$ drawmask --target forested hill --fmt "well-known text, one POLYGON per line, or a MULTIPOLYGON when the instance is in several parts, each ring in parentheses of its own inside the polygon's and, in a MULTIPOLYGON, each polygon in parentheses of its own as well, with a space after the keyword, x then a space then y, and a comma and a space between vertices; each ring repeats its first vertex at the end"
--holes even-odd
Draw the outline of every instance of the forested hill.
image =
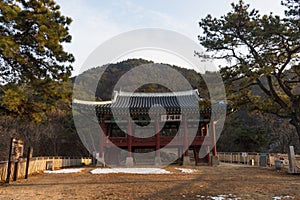
MULTIPOLYGON (((139 66, 146 65, 150 67, 160 67, 154 62, 142 59, 128 59, 128 60, 113 64, 110 64, 90 69, 79 75, 76 81, 77 86, 83 90, 85 94, 79 97, 89 100, 94 97, 97 99, 106 100, 110 100, 113 90, 119 90, 121 89, 125 91, 130 89, 130 85, 138 83, 143 83, 143 76, 155 76, 149 69, 148 74, 142 73, 134 77, 130 77, 129 81, 127 81, 127 85, 122 85, 122 88, 115 87, 117 83, 124 74, 135 68, 139 66), (94 83, 98 81, 98 86, 96 91, 89 91, 88 85, 94 83), (102 74, 101 78, 98 74, 102 74)), ((204 98, 208 98, 208 91, 205 83, 203 79, 200 74, 193 70, 167 64, 162 65, 167 66, 173 69, 174 73, 180 73, 190 84, 193 89, 198 89, 200 96, 204 98)), ((148 84, 144 85, 137 90, 140 92, 164 92, 169 91, 166 87, 156 84, 148 84)), ((178 88, 181 90, 189 89, 177 83, 179 81, 174 79, 174 74, 167 74, 162 77, 167 80, 169 85, 170 83, 174 88, 178 88)), ((73 77, 72 79, 73 83, 77 77, 73 77)))
MULTIPOLYGON (((249 109, 246 105, 240 108, 240 111, 228 116, 226 122, 222 135, 218 143, 218 149, 221 151, 268 151, 272 145, 271 151, 278 151, 285 152, 288 145, 295 141, 292 137, 287 138, 285 137, 288 133, 293 132, 291 127, 288 122, 271 115, 260 115, 248 113, 249 109), (266 120, 269 123, 265 124, 266 120)), ((147 72, 151 74, 142 73, 135 77, 131 77, 127 85, 122 85, 122 88, 115 87, 117 83, 123 75, 137 67, 142 65, 146 65, 150 67, 159 67, 159 64, 142 59, 131 59, 121 62, 98 67, 90 69, 78 76, 76 84, 80 90, 80 98, 84 100, 110 100, 114 89, 125 91, 130 87, 130 84, 139 83, 143 82, 144 76, 154 76, 150 70, 147 72), (96 92, 89 90, 89 85, 95 83, 99 83, 96 92)), ((183 68, 177 66, 165 64, 166 65, 183 75, 190 84, 193 89, 198 89, 199 93, 202 98, 209 99, 209 93, 205 83, 201 75, 194 70, 183 68)), ((168 91, 168 89, 160 85, 154 84, 150 84, 139 88, 138 91, 149 92, 161 92, 168 91)), ((162 76, 170 82, 167 83, 177 85, 180 89, 180 84, 174 79, 172 74, 162 76)), ((257 95, 261 96, 264 95, 257 87, 251 87, 251 91, 257 95)), ((205 76, 209 77, 215 73, 213 72, 206 72, 205 76)), ((77 77, 73 77, 72 79, 73 83, 77 77)), ((213 87, 218 90, 218 84, 213 87)))

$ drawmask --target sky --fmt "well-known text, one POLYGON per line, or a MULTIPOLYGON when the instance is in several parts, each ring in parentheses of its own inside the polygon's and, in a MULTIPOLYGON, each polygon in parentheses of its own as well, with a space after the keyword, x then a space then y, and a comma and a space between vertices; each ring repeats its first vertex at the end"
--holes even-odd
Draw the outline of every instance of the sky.
MULTIPOLYGON (((97 0, 58 0, 56 1, 61 7, 61 11, 63 15, 71 17, 73 21, 70 27, 70 33, 73 37, 71 44, 65 44, 64 47, 67 51, 73 53, 76 60, 73 64, 74 68, 73 75, 77 75, 83 64, 91 53, 100 45, 113 37, 128 31, 144 28, 159 28, 174 31, 184 35, 198 44, 197 36, 202 32, 198 24, 200 20, 209 14, 216 17, 224 15, 231 10, 231 2, 237 2, 237 0, 212 0, 208 1, 200 0, 189 0, 185 1, 179 0, 116 0, 109 1, 97 0)), ((245 2, 249 3, 251 8, 255 8, 264 14, 273 13, 279 15, 283 15, 284 7, 280 5, 280 0, 246 0, 245 2)), ((132 57, 141 57, 159 62, 178 65, 186 65, 180 59, 176 58, 172 55, 168 55, 152 52, 135 52, 132 54, 126 55, 120 60, 132 57)))

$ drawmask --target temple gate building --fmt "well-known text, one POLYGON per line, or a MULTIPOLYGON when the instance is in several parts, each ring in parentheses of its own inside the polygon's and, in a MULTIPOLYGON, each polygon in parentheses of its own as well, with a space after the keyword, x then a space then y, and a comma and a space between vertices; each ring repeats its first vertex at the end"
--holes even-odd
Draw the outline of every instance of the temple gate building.
POLYGON ((93 102, 74 100, 73 103, 82 108, 87 107, 95 109, 100 129, 98 160, 101 164, 133 166, 138 163, 142 154, 154 155, 144 159, 156 165, 160 165, 166 162, 179 162, 184 165, 195 164, 209 164, 211 149, 214 156, 216 156, 216 141, 215 122, 210 120, 210 108, 204 108, 200 109, 199 102, 201 99, 197 90, 160 93, 133 93, 118 91, 114 91, 114 96, 112 101, 93 102), (205 152, 205 156, 199 157, 200 150, 205 152))

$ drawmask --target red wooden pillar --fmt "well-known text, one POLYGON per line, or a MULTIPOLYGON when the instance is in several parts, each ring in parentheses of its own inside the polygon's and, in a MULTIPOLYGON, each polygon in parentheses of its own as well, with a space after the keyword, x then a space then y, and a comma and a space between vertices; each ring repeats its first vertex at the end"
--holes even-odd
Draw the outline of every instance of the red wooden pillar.
POLYGON ((159 122, 157 119, 156 124, 156 156, 160 156, 160 152, 158 151, 160 148, 160 131, 158 130, 160 130, 159 126, 159 122))
POLYGON ((155 157, 155 165, 159 166, 161 165, 160 150, 160 127, 159 120, 156 120, 156 129, 155 127, 156 131, 155 129, 156 135, 156 150, 155 154, 156 152, 155 157))
POLYGON ((179 145, 178 150, 178 157, 182 157, 182 149, 179 145))
MULTIPOLYGON (((210 146, 208 145, 206 146, 207 150, 206 149, 207 153, 206 158, 208 164, 210 164, 210 146)), ((210 136, 209 129, 209 123, 208 123, 205 125, 206 129, 205 127, 206 131, 206 136, 210 136)))
POLYGON ((193 149, 194 153, 194 157, 196 166, 198 162, 199 164, 199 154, 200 148, 195 146, 194 147, 193 149))
POLYGON ((160 150, 159 152, 160 146, 160 129, 159 122, 160 121, 156 120, 156 156, 159 157, 160 157, 160 150))
POLYGON ((191 164, 189 155, 189 151, 188 136, 188 128, 187 119, 185 116, 184 121, 184 150, 185 148, 183 159, 183 165, 189 165, 191 164))
POLYGON ((100 147, 99 154, 99 158, 103 158, 104 150, 104 138, 105 140, 104 132, 104 128, 105 126, 104 121, 103 119, 100 123, 100 147))
POLYGON ((105 133, 106 137, 106 144, 110 143, 109 142, 110 132, 111 130, 110 126, 111 128, 111 124, 108 123, 106 126, 106 135, 105 133))
POLYGON ((205 132, 204 134, 205 128, 203 127, 200 128, 201 134, 200 136, 202 137, 205 136, 205 132))
POLYGON ((210 135, 209 134, 209 130, 208 132, 209 128, 209 125, 207 123, 205 126, 206 131, 205 129, 206 133, 206 136, 210 135))
POLYGON ((210 152, 210 146, 207 146, 207 163, 210 164, 211 163, 210 152))
POLYGON ((213 156, 217 156, 216 140, 216 132, 215 123, 217 122, 213 121, 211 123, 212 136, 211 134, 212 138, 213 146, 213 156))
POLYGON ((187 120, 185 117, 184 122, 184 150, 185 148, 184 156, 188 156, 188 127, 187 120))
POLYGON ((130 119, 128 122, 127 138, 128 153, 128 157, 132 157, 132 123, 130 119))

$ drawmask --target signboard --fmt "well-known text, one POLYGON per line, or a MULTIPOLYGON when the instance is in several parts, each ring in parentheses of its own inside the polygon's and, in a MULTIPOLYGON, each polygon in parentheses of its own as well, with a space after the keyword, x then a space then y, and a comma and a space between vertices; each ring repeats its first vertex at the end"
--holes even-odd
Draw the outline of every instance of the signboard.
POLYGON ((246 164, 246 162, 247 152, 242 152, 242 155, 244 164, 246 164))
POLYGON ((182 115, 161 115, 161 121, 181 121, 182 119, 182 115))
POLYGON ((13 138, 12 143, 11 160, 13 162, 17 162, 23 155, 23 151, 24 145, 23 147, 23 142, 22 140, 14 139, 13 138))
POLYGON ((10 182, 11 168, 12 162, 16 163, 15 164, 14 169, 13 180, 16 181, 17 179, 18 170, 19 166, 19 160, 23 155, 23 141, 15 138, 11 138, 10 150, 9 155, 8 164, 7 177, 5 182, 8 183, 10 182))
POLYGON ((242 157, 247 157, 247 152, 242 152, 242 157))

